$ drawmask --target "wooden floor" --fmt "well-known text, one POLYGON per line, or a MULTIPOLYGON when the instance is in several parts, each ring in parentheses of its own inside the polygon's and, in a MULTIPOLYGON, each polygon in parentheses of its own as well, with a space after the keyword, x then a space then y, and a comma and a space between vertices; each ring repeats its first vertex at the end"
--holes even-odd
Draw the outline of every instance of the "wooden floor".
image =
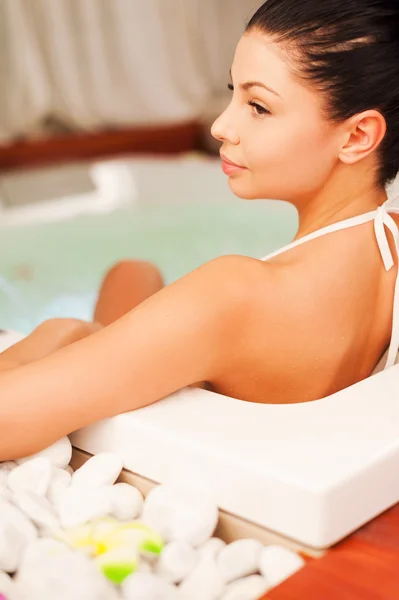
POLYGON ((321 558, 312 560, 300 571, 285 582, 268 593, 263 599, 268 600, 399 600, 399 504, 393 507, 346 539, 321 558))

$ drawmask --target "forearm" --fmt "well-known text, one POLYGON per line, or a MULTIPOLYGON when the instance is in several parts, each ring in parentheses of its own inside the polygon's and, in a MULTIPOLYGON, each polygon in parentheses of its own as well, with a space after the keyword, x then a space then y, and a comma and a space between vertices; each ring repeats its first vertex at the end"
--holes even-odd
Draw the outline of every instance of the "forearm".
POLYGON ((126 359, 121 361, 119 356, 121 349, 114 353, 112 343, 108 345, 106 338, 86 348, 82 341, 63 348, 39 360, 13 368, 0 372, 0 461, 29 455, 53 443, 58 439, 81 427, 130 409, 138 408, 141 394, 135 389, 127 360, 129 354, 127 347, 124 352, 126 359))
MULTIPOLYGON (((31 454, 51 444, 61 437, 96 421, 145 406, 194 381, 186 381, 166 389, 164 384, 168 377, 168 363, 166 348, 162 353, 162 368, 156 356, 153 361, 160 366, 148 371, 142 368, 135 352, 130 349, 133 345, 128 325, 118 324, 87 338, 63 348, 41 359, 0 374, 0 461, 31 454)), ((147 354, 144 362, 151 367, 152 357, 147 354)), ((182 363, 182 374, 186 370, 182 363)))

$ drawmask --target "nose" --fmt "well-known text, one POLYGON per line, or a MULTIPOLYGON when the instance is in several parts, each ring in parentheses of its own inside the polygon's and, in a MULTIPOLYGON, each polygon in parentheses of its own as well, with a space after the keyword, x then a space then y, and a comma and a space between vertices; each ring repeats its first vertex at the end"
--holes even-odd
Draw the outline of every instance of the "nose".
POLYGON ((237 130, 235 126, 231 109, 231 103, 220 116, 216 119, 211 128, 211 133, 214 138, 222 142, 228 142, 233 145, 237 145, 239 142, 239 138, 237 130))

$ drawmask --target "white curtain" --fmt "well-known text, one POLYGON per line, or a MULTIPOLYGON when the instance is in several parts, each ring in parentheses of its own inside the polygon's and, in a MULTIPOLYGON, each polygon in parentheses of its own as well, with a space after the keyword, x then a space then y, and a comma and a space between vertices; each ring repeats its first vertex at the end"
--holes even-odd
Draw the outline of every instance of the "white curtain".
POLYGON ((226 102, 225 89, 236 43, 254 9, 261 4, 260 0, 0 0, 0 143, 19 137, 41 134, 49 122, 54 121, 75 129, 92 130, 109 126, 129 126, 180 122, 216 113, 220 105, 226 102))

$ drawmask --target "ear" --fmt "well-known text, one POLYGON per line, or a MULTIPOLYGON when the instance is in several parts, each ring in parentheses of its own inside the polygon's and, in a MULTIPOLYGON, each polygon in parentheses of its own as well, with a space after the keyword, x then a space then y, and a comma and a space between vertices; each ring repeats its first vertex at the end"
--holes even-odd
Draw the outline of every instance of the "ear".
POLYGON ((367 110, 354 116, 345 123, 345 142, 340 151, 339 158, 344 164, 354 164, 368 156, 376 150, 384 137, 386 130, 386 122, 382 114, 376 110, 367 110))

